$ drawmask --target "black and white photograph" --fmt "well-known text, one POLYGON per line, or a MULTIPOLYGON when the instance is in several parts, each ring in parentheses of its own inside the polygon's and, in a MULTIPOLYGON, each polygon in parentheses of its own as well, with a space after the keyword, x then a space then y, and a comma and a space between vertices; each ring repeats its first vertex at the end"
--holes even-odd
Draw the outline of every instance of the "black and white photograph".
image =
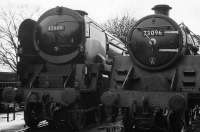
POLYGON ((87 0, 0 0, 0 132, 200 132, 200 1, 195 0, 87 0))

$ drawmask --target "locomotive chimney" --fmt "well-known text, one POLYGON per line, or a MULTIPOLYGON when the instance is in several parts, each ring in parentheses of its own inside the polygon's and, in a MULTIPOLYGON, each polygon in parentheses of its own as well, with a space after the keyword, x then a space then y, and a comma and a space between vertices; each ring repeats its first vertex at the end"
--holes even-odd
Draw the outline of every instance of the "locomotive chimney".
POLYGON ((155 14, 159 14, 169 16, 169 10, 172 9, 169 5, 156 5, 151 9, 155 11, 155 14))

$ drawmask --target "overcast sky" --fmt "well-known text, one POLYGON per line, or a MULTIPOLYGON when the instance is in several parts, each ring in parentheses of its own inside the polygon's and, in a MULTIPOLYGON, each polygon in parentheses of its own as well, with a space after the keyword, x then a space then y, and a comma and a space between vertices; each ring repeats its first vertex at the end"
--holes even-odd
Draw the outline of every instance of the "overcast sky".
POLYGON ((37 8, 41 8, 42 12, 56 6, 62 6, 74 9, 79 9, 84 10, 88 12, 89 16, 95 20, 96 22, 101 23, 105 22, 107 19, 117 17, 115 16, 120 16, 127 13, 136 18, 137 20, 149 14, 153 14, 153 11, 151 9, 154 5, 159 4, 169 4, 172 8, 170 15, 173 19, 179 23, 183 22, 194 32, 198 34, 200 34, 200 1, 198 0, 0 0, 0 7, 5 9, 7 10, 11 9, 12 10, 20 10, 20 8, 27 8, 27 12, 23 12, 28 14, 29 10, 33 10, 37 8))

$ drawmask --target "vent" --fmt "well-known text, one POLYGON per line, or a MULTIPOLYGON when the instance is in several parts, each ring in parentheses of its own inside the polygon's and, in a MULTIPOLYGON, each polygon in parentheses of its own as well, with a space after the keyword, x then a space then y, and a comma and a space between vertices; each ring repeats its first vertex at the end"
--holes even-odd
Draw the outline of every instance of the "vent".
POLYGON ((182 87, 182 91, 194 91, 196 86, 196 72, 192 67, 188 67, 183 70, 182 87))
POLYGON ((123 69, 116 69, 116 72, 120 75, 125 75, 129 72, 127 70, 123 69))
POLYGON ((188 70, 183 71, 184 76, 195 76, 195 71, 192 69, 188 70))
POLYGON ((195 82, 185 81, 183 81, 183 86, 188 87, 195 87, 195 82))
POLYGON ((114 79, 116 84, 115 88, 121 88, 122 87, 128 73, 128 70, 126 69, 121 69, 119 68, 114 71, 116 71, 116 75, 114 79))

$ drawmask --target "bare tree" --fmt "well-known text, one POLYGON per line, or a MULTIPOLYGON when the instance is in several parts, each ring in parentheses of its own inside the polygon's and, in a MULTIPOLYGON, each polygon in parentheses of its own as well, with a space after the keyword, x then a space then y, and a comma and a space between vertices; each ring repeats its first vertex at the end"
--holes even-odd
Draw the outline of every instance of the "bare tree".
POLYGON ((129 16, 127 13, 126 15, 124 15, 121 17, 117 17, 113 19, 108 20, 107 22, 102 25, 106 28, 107 32, 108 31, 120 39, 124 42, 126 42, 126 38, 130 29, 135 23, 136 22, 134 18, 129 16))
POLYGON ((16 71, 17 59, 17 48, 19 43, 17 39, 18 29, 17 21, 16 17, 14 13, 10 12, 1 11, 0 18, 1 18, 0 33, 0 64, 4 65, 9 67, 10 70, 15 71, 16 71))
POLYGON ((38 8, 34 10, 34 15, 31 10, 28 16, 26 13, 21 10, 20 13, 19 13, 12 11, 6 11, 2 9, 1 8, 0 15, 0 65, 2 65, 6 67, 11 71, 16 72, 17 66, 17 54, 19 42, 17 36, 18 38, 18 29, 20 24, 26 17, 31 18, 33 18, 35 14, 37 14, 38 13, 40 9, 38 8))

